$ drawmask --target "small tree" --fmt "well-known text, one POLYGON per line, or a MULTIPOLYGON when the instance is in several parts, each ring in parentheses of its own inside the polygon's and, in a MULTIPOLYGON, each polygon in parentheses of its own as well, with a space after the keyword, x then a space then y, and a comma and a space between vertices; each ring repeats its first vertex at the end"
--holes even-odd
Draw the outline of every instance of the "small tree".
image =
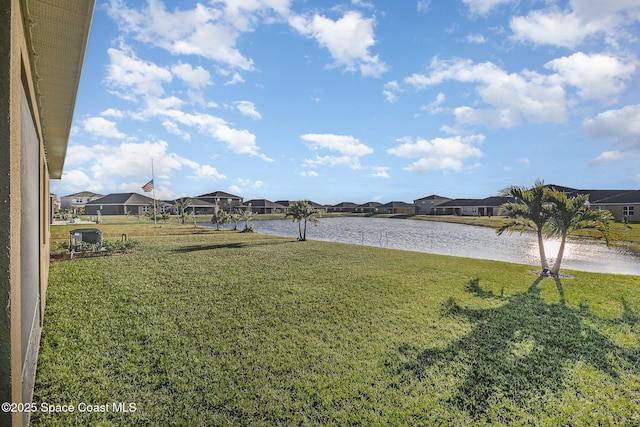
POLYGON ((551 271, 551 275, 558 276, 563 258, 567 235, 578 230, 591 229, 598 231, 605 239, 607 246, 610 246, 611 236, 610 231, 613 218, 610 212, 606 210, 597 210, 591 209, 588 203, 588 195, 580 195, 569 198, 566 194, 552 188, 548 194, 549 199, 553 204, 553 211, 549 221, 549 233, 552 235, 560 235, 561 241, 557 256, 551 271))
POLYGON ((503 204, 500 209, 499 215, 505 214, 509 216, 501 222, 496 229, 497 234, 500 235, 506 231, 510 233, 514 231, 518 231, 522 232, 528 229, 534 230, 537 235, 541 266, 544 275, 549 271, 549 267, 545 251, 543 235, 543 231, 552 214, 552 204, 549 199, 548 194, 548 190, 544 185, 543 181, 536 180, 534 187, 530 188, 515 186, 510 186, 502 191, 502 195, 514 197, 514 201, 503 204))
POLYGON ((295 201, 289 204, 285 214, 285 218, 291 217, 294 222, 298 221, 299 237, 299 241, 306 241, 306 236, 307 222, 312 222, 316 227, 319 223, 320 212, 315 208, 313 208, 307 200, 301 200, 299 201, 295 201))
POLYGON ((254 214, 251 208, 251 204, 249 204, 247 208, 243 209, 238 212, 240 216, 240 220, 245 221, 245 225, 243 231, 251 231, 252 229, 250 222, 254 215, 254 214))
POLYGON ((220 225, 223 225, 229 223, 230 219, 230 218, 229 214, 225 211, 221 209, 216 209, 211 219, 211 223, 217 224, 216 225, 216 230, 220 230, 220 225))
POLYGON ((234 226, 233 230, 236 231, 237 231, 238 227, 238 222, 240 221, 241 217, 240 212, 231 212, 230 215, 230 222, 233 222, 234 226))
POLYGON ((188 208, 192 205, 192 198, 183 197, 175 200, 176 210, 177 208, 178 222, 180 224, 185 224, 186 220, 186 216, 185 213, 188 208))

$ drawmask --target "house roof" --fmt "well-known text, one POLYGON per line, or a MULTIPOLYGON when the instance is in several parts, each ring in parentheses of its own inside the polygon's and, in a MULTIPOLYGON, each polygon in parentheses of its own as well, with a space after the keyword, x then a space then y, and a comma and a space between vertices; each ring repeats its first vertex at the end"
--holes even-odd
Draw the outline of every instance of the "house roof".
POLYGON ((352 202, 342 202, 335 205, 332 205, 333 208, 351 208, 356 207, 356 204, 352 202))
POLYGON ((197 196, 197 198, 227 198, 242 199, 242 197, 225 192, 221 191, 214 191, 216 192, 208 193, 197 196))
POLYGON ((265 199, 253 199, 244 203, 247 207, 250 203, 252 207, 276 208, 284 208, 286 207, 282 205, 265 199))
POLYGON ((411 204, 401 201, 393 201, 384 204, 378 207, 386 208, 384 207, 391 207, 395 208, 402 207, 412 207, 416 205, 411 204))
POLYGON ((601 199, 593 204, 601 204, 605 205, 608 204, 640 204, 640 190, 636 190, 634 191, 630 191, 607 198, 601 199))
POLYGON ((358 205, 355 207, 362 208, 374 208, 379 207, 383 204, 379 202, 371 201, 373 202, 369 202, 358 205))
POLYGON ((439 205, 438 204, 438 208, 445 207, 457 207, 478 206, 482 207, 487 206, 499 206, 505 203, 514 200, 510 197, 496 196, 491 196, 483 199, 454 199, 439 205))
POLYGON ((578 190, 578 194, 588 194, 590 203, 593 203, 598 201, 627 193, 633 190, 578 190))
POLYGON ((428 196, 417 199, 414 201, 431 200, 440 199, 453 200, 450 198, 446 197, 433 194, 433 195, 428 196))
POLYGON ((57 179, 61 178, 64 164, 80 78, 89 36, 95 2, 94 0, 59 0, 54 2, 41 0, 20 1, 24 7, 25 31, 28 45, 37 102, 40 115, 43 138, 51 178, 57 179))
MULTIPOLYGON (((325 205, 322 205, 313 201, 307 200, 307 201, 311 207, 316 208, 325 208, 325 205)), ((289 200, 279 200, 274 203, 279 204, 285 207, 287 207, 293 202, 289 200)))
POLYGON ((152 198, 135 193, 113 193, 87 203, 87 205, 147 205, 153 202, 152 198))
POLYGON ((68 195, 62 197, 97 197, 101 197, 104 195, 96 193, 95 193, 88 191, 84 191, 80 192, 68 195))
MULTIPOLYGON (((201 207, 213 207, 216 205, 215 204, 198 198, 192 197, 184 197, 184 199, 189 199, 190 201, 190 206, 201 207)), ((166 202, 173 205, 177 204, 178 199, 179 200, 183 198, 179 198, 166 202)))

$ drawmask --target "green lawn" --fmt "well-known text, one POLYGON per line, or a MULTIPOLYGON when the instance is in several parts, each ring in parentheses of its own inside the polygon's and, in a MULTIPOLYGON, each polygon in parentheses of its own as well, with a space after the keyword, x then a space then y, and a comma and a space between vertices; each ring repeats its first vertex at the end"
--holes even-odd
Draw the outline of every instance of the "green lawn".
MULTIPOLYGON (((300 242, 288 238, 170 225, 156 227, 144 222, 134 224, 102 225, 106 239, 118 238, 122 232, 142 242, 137 251, 128 255, 59 261, 52 264, 34 400, 39 404, 76 404, 74 413, 34 413, 33 426, 112 425, 206 426, 219 425, 551 425, 640 425, 640 281, 639 277, 572 272, 574 279, 538 279, 528 266, 316 241, 300 242), (135 403, 135 412, 78 412, 77 404, 103 405, 135 403)), ((53 239, 67 239, 69 226, 53 229, 53 239)))

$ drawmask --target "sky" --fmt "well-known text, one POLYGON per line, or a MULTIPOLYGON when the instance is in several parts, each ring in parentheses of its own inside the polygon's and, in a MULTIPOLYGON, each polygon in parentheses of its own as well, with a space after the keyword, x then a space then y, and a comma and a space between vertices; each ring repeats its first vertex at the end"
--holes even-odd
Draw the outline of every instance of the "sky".
POLYGON ((497 194, 509 185, 532 186, 536 180, 581 189, 640 189, 640 0, 215 0, 207 2, 156 0, 97 0, 74 116, 62 180, 52 181, 52 192, 61 196, 89 190, 97 193, 142 192, 141 187, 153 177, 156 198, 166 200, 224 190, 247 199, 291 200, 309 199, 322 204, 410 201, 433 194, 454 198, 481 198, 497 194))

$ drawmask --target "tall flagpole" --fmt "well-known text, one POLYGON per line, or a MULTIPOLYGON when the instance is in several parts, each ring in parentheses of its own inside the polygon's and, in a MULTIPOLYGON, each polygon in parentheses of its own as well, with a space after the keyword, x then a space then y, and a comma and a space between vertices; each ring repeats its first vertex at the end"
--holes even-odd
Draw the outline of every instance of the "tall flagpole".
POLYGON ((154 171, 153 162, 153 158, 151 159, 152 177, 152 193, 154 210, 153 215, 154 213, 154 226, 157 226, 156 211, 156 205, 155 190, 154 171))

